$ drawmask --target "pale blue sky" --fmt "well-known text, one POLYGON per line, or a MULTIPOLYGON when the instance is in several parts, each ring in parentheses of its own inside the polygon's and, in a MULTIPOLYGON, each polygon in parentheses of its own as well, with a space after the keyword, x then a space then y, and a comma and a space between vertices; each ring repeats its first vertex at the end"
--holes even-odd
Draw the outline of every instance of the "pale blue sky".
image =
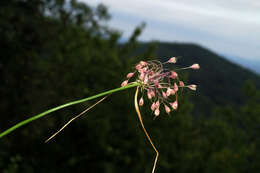
POLYGON ((176 0, 93 0, 80 0, 94 6, 102 2, 107 6, 112 17, 108 24, 122 31, 124 37, 128 37, 137 25, 144 21, 147 24, 145 29, 140 38, 142 41, 157 40, 175 42, 193 42, 209 48, 217 53, 227 55, 239 57, 252 60, 260 60, 260 0, 176 0))

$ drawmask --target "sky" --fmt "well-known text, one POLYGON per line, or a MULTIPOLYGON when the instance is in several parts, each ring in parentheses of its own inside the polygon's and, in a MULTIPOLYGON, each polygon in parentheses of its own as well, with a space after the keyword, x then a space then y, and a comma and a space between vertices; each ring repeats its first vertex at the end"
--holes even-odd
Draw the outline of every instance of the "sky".
POLYGON ((139 39, 143 41, 157 40, 171 42, 192 43, 196 43, 208 48, 219 54, 246 59, 250 61, 259 61, 260 65, 260 0, 175 0, 96 0, 79 0, 87 3, 92 6, 102 3, 108 7, 108 10, 112 17, 108 24, 112 27, 119 29, 123 33, 123 37, 126 38, 130 36, 135 27, 145 22, 146 26, 139 39))

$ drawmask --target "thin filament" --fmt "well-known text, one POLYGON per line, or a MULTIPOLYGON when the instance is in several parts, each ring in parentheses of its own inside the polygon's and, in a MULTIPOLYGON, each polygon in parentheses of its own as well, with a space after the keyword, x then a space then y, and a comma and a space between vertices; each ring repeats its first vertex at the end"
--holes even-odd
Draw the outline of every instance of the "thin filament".
POLYGON ((139 87, 138 85, 136 90, 135 97, 135 107, 140 123, 144 132, 146 136, 153 148, 156 153, 156 157, 154 161, 153 170, 152 168, 152 173, 154 173, 156 166, 157 161, 159 156, 159 152, 158 151, 154 145, 151 139, 144 126, 141 114, 139 108, 137 99, 138 97, 139 87))
POLYGON ((78 118, 85 113, 98 104, 104 100, 108 97, 108 95, 104 97, 94 104, 86 109, 82 112, 68 121, 66 124, 55 133, 44 142, 47 143, 49 141, 59 133, 68 125, 74 120, 78 118))

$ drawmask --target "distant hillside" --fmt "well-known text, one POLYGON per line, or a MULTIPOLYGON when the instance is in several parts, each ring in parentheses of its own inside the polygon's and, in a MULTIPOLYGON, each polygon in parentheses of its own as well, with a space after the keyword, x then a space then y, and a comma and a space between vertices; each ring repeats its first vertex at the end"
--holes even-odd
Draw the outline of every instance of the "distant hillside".
POLYGON ((229 58, 227 59, 233 62, 249 69, 253 71, 254 72, 258 73, 260 76, 260 60, 252 59, 247 59, 240 57, 238 57, 230 55, 224 55, 222 56, 229 58))
MULTIPOLYGON (((210 105, 214 104, 221 105, 231 104, 234 105, 243 103, 243 94, 241 93, 241 89, 244 84, 246 80, 252 80, 255 84, 257 88, 260 88, 260 76, 238 65, 231 62, 211 51, 198 45, 194 44, 165 43, 158 43, 156 51, 156 56, 166 60, 168 58, 172 56, 180 56, 178 63, 183 66, 188 66, 194 63, 199 63, 201 67, 200 70, 195 72, 189 69, 189 83, 194 83, 198 85, 198 90, 196 93, 196 95, 200 96, 200 104, 210 105)), ((140 51, 149 45, 145 42, 141 47, 140 51)))

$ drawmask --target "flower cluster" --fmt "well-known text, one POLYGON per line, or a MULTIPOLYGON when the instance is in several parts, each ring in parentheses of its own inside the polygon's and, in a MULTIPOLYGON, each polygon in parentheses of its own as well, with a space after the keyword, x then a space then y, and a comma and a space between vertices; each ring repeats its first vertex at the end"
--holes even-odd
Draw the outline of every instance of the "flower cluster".
MULTIPOLYGON (((136 75, 137 77, 135 81, 140 84, 144 95, 145 91, 148 98, 152 102, 151 106, 151 110, 153 111, 155 116, 159 116, 160 112, 160 107, 164 107, 165 112, 169 114, 172 110, 176 110, 178 107, 178 94, 179 88, 188 88, 192 90, 196 90, 196 85, 185 85, 183 81, 179 80, 178 74, 176 71, 186 69, 192 69, 196 70, 200 68, 199 64, 194 64, 188 67, 177 69, 174 71, 173 70, 165 69, 164 66, 166 64, 175 64, 177 60, 176 57, 171 57, 167 62, 163 63, 159 61, 155 60, 144 62, 146 61, 141 61, 135 66, 135 71, 127 74, 127 80, 122 82, 121 86, 126 86, 131 78, 136 75)), ((144 102, 143 95, 139 101, 139 106, 143 106, 144 102)))

